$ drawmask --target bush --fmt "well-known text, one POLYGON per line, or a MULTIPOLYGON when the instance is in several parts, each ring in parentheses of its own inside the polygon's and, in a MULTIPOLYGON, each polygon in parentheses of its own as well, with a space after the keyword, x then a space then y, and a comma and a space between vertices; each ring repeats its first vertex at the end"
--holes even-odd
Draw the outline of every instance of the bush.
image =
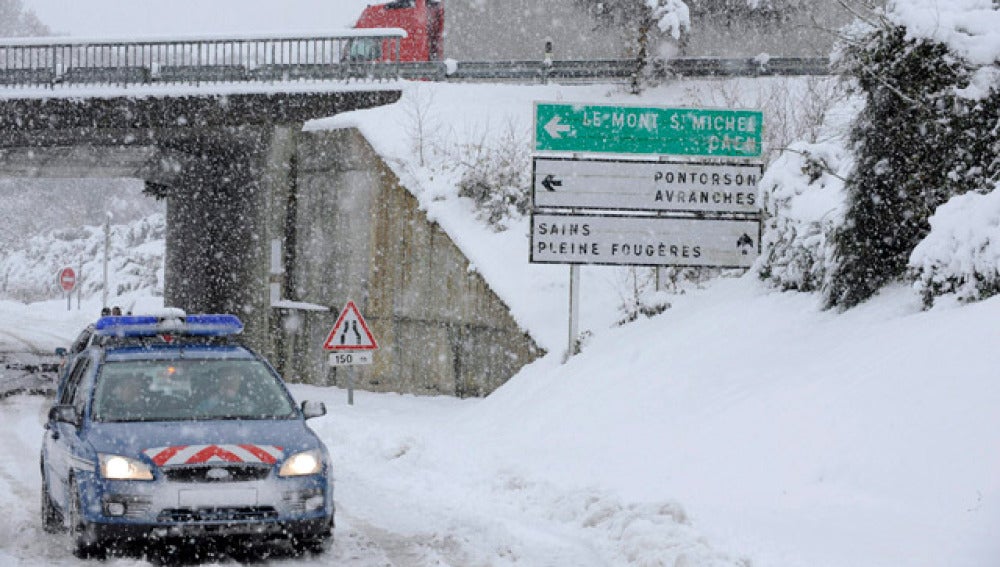
POLYGON ((620 302, 618 307, 621 317, 615 324, 619 326, 636 321, 640 316, 651 317, 659 314, 670 308, 670 304, 667 298, 667 293, 656 291, 656 268, 648 268, 632 266, 618 270, 618 285, 615 287, 619 290, 620 302))
POLYGON ((966 302, 980 300, 1000 293, 1000 186, 987 194, 970 193, 954 197, 940 207, 930 219, 931 232, 913 251, 909 264, 916 280, 914 287, 922 295, 925 306, 930 307, 938 295, 953 294, 959 301, 966 302))
POLYGON ((833 233, 834 263, 825 299, 827 307, 849 308, 866 300, 887 283, 906 277, 911 252, 930 230, 928 219, 937 207, 955 195, 984 188, 984 181, 995 175, 998 132, 995 93, 992 101, 970 100, 961 95, 973 76, 973 67, 942 43, 910 37, 905 27, 888 25, 876 29, 846 52, 845 66, 863 90, 867 103, 851 131, 857 165, 847 185, 848 202, 843 224, 833 233))
POLYGON ((509 220, 521 218, 529 212, 531 207, 531 166, 529 138, 527 134, 519 135, 512 127, 493 145, 480 144, 467 146, 462 152, 461 162, 464 168, 458 183, 458 195, 474 200, 479 219, 487 223, 496 231, 503 231, 509 228, 509 220))
POLYGON ((853 166, 852 156, 843 145, 833 142, 822 144, 795 144, 773 163, 761 181, 767 218, 764 228, 761 257, 755 265, 760 278, 784 290, 817 291, 826 286, 830 269, 831 248, 830 237, 843 220, 845 198, 844 181, 853 166))

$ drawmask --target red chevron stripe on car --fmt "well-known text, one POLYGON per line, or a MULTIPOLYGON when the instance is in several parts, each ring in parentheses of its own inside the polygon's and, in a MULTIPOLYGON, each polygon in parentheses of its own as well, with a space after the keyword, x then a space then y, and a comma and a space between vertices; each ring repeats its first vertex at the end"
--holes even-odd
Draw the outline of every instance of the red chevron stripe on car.
POLYGON ((279 446, 248 444, 214 444, 210 445, 188 445, 152 448, 142 451, 159 467, 213 463, 254 463, 275 464, 283 455, 283 448, 279 446))

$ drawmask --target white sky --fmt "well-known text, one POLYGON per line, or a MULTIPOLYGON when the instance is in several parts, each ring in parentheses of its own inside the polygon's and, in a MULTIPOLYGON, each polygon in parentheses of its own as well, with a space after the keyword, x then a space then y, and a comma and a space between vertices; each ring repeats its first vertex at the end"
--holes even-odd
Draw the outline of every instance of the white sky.
POLYGON ((178 34, 185 35, 267 31, 285 32, 337 30, 352 26, 367 3, 379 3, 375 0, 107 0, 24 0, 25 7, 32 10, 56 33, 75 36, 128 37, 178 34))

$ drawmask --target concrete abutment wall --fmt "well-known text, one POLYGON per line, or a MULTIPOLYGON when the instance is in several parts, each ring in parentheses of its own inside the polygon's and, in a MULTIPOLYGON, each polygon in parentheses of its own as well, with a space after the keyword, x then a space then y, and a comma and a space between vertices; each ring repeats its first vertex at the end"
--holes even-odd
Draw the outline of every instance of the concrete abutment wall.
POLYGON ((331 307, 329 313, 297 312, 288 337, 295 355, 284 369, 289 378, 320 384, 346 385, 349 378, 357 388, 379 391, 470 396, 487 395, 525 365, 542 354, 532 339, 519 329, 505 305, 478 274, 469 270, 469 261, 447 235, 420 210, 417 202, 357 130, 302 132, 299 141, 295 207, 294 266, 286 288, 292 299, 331 307), (357 304, 380 345, 371 366, 328 368, 322 345, 339 312, 349 299, 357 304))

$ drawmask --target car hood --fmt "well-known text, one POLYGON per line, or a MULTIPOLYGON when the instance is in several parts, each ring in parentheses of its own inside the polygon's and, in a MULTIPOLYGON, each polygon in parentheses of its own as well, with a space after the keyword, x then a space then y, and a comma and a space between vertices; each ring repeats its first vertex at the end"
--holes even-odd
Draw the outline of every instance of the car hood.
MULTIPOLYGON (((244 456, 241 460, 251 462, 256 461, 254 455, 262 455, 264 463, 270 461, 264 452, 271 454, 278 459, 300 451, 323 448, 322 444, 301 418, 288 420, 222 420, 200 421, 110 423, 93 424, 87 437, 96 452, 138 457, 143 454, 152 459, 154 455, 166 451, 175 453, 183 448, 190 454, 193 449, 204 450, 201 454, 209 459, 214 452, 225 460, 234 460, 226 455, 233 453, 244 456)), ((159 464, 177 464, 173 461, 159 464)))

